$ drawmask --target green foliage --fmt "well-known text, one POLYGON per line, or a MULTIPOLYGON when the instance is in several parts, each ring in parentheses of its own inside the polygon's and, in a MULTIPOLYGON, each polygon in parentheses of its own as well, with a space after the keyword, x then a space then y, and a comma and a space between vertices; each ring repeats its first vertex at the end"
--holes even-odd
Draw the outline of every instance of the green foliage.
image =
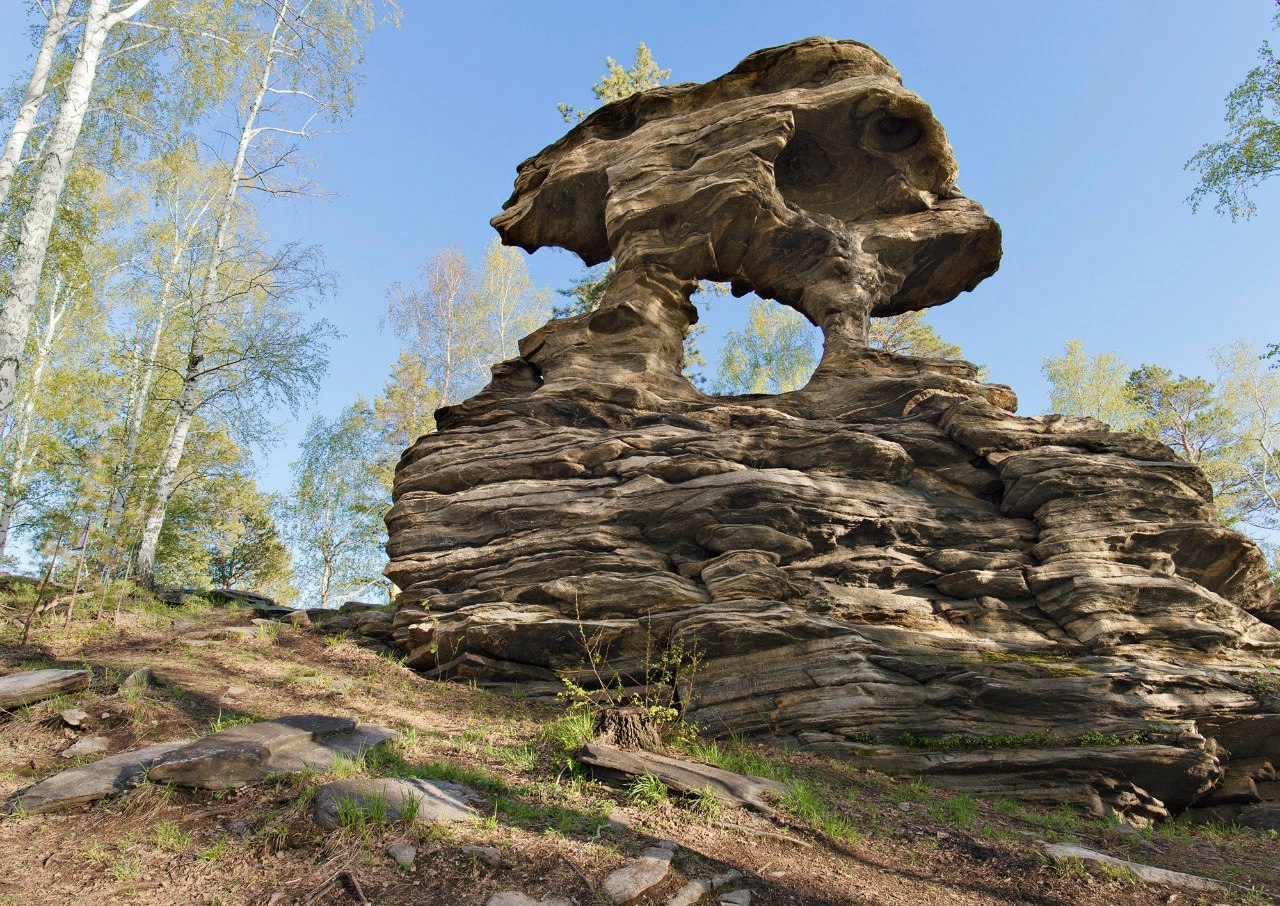
POLYGON ((667 801, 669 790, 665 783, 655 775, 647 771, 635 779, 627 788, 626 795, 629 802, 643 808, 654 808, 667 801))
POLYGON ((361 399, 330 421, 318 415, 312 421, 300 445, 299 458, 292 466, 294 481, 288 497, 278 502, 278 516, 284 535, 293 550, 298 573, 309 578, 303 584, 304 595, 317 606, 330 606, 336 596, 380 583, 385 554, 382 547, 384 531, 382 517, 390 505, 389 482, 390 465, 381 458, 384 449, 371 407, 361 399))
MULTIPOLYGON (((1257 210, 1249 192, 1280 171, 1280 59, 1265 40, 1258 52, 1259 62, 1228 95, 1225 118, 1229 136, 1223 141, 1206 143, 1186 164, 1185 168, 1199 173, 1200 179, 1187 201, 1195 211, 1208 199, 1213 199, 1215 213, 1228 215, 1233 221, 1251 218, 1257 210)), ((1280 28, 1280 11, 1273 18, 1274 27, 1280 28)))
POLYGON ((1199 466, 1212 484, 1218 517, 1227 525, 1242 523, 1266 530, 1280 527, 1280 388, 1280 373, 1266 367, 1265 359, 1247 340, 1211 352, 1218 378, 1213 382, 1197 376, 1176 375, 1164 367, 1146 364, 1132 370, 1112 353, 1089 356, 1080 340, 1071 340, 1064 356, 1045 358, 1044 371, 1051 384, 1051 407, 1065 414, 1094 416, 1110 422, 1113 427, 1141 432, 1172 447, 1182 458, 1199 466))
POLYGON ((786 813, 830 838, 839 841, 860 842, 863 836, 854 822, 827 803, 810 784, 799 780, 791 782, 788 794, 782 799, 781 806, 786 813))
POLYGON ((234 716, 224 716, 221 710, 219 710, 217 717, 210 721, 208 732, 210 735, 218 733, 236 726, 245 725, 253 723, 258 719, 250 715, 234 716))
POLYGON ((969 750, 1003 748, 1043 748, 1051 744, 1053 740, 1049 732, 1041 727, 1024 733, 983 736, 973 736, 957 735, 936 737, 916 735, 908 731, 902 732, 899 737, 900 744, 912 749, 931 750, 969 750))
POLYGON ((1091 417, 1107 423, 1115 430, 1127 430, 1135 425, 1140 418, 1127 387, 1128 366, 1111 352, 1090 356, 1081 340, 1071 339, 1061 357, 1045 357, 1041 370, 1050 384, 1050 411, 1073 416, 1091 417))
MULTIPOLYGON (((605 104, 620 100, 633 94, 659 86, 670 77, 670 69, 663 70, 658 67, 645 43, 638 43, 633 65, 626 70, 611 57, 606 57, 607 72, 591 88, 598 102, 605 104)), ((566 123, 579 122, 587 117, 591 111, 579 109, 561 102, 557 108, 566 123)))
POLYGON ((926 311, 911 311, 899 315, 872 319, 869 327, 868 340, 871 347, 901 355, 958 360, 964 359, 961 346, 943 340, 932 325, 926 322, 926 311))
POLYGON ((807 382, 817 364, 814 342, 815 330, 801 314, 787 307, 754 297, 749 304, 748 323, 742 330, 730 329, 721 349, 713 391, 721 395, 784 393, 800 388, 807 382))
POLYGON ((1095 746, 1106 747, 1141 745, 1151 741, 1151 734, 1145 731, 1138 731, 1122 736, 1115 733, 1103 733, 1099 731, 1088 731, 1078 737, 1077 744, 1083 747, 1095 746))

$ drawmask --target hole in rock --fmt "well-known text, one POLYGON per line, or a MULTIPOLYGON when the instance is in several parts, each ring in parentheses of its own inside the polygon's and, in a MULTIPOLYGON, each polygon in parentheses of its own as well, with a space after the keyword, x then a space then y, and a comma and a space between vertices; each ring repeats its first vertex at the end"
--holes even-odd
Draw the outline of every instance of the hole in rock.
MULTIPOLYGON (((720 396, 786 393, 803 387, 813 374, 821 355, 822 331, 789 306, 750 294, 740 299, 717 299, 691 333, 707 364, 704 382, 699 385, 704 392, 720 396), (705 332, 692 334, 705 325, 705 332)), ((688 340, 685 357, 688 362, 688 340)))

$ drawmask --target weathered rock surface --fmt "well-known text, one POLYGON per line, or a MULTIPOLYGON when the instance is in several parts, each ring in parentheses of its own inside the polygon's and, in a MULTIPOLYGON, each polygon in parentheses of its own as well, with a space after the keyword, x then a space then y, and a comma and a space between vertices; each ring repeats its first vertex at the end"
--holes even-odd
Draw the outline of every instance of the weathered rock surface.
POLYGON ((154 781, 189 787, 217 790, 243 786, 261 781, 271 774, 283 774, 309 769, 326 770, 340 757, 354 758, 395 736, 395 731, 361 723, 354 719, 311 715, 300 715, 233 727, 204 738, 163 756, 152 765, 149 776, 154 781))
POLYGON ((62 771, 54 776, 26 788, 13 795, 6 804, 6 811, 20 810, 30 814, 36 814, 96 801, 127 790, 142 778, 159 757, 191 744, 189 739, 154 745, 107 757, 91 763, 62 771))
POLYGON ((676 846, 673 842, 665 841, 659 845, 646 850, 622 867, 610 873, 604 880, 601 888, 603 893, 613 904, 625 904, 637 899, 645 893, 663 882, 669 873, 676 846))
POLYGON ((0 709, 10 710, 64 693, 79 691, 88 688, 91 678, 88 670, 44 669, 16 673, 0 677, 0 709))
POLYGON ((311 814, 317 824, 327 830, 342 826, 343 809, 355 809, 372 821, 394 822, 399 821, 423 824, 438 822, 454 823, 473 820, 478 815, 466 800, 477 797, 473 791, 461 785, 443 781, 431 781, 413 778, 357 778, 332 782, 317 789, 311 814))
POLYGON ((1172 870, 1159 868, 1116 858, 1110 855, 1072 844, 1047 844, 1044 848, 1045 854, 1054 859, 1073 859, 1108 864, 1125 869, 1144 882, 1206 892, 1216 892, 1222 890, 1223 885, 1215 880, 1172 870))
POLYGON ((674 689, 690 718, 711 729, 781 737, 830 753, 873 751, 949 782, 1071 798, 1099 810, 1146 817, 1185 807, 1214 788, 1230 758, 1280 757, 1280 713, 1247 677, 1280 650, 1276 595, 1257 545, 1215 523, 1207 480, 1163 445, 1080 417, 1018 417, 1010 388, 982 382, 970 363, 906 357, 866 348, 866 319, 943 304, 995 272, 1000 252, 998 225, 956 189, 956 165, 941 126, 882 56, 860 43, 812 39, 754 54, 720 80, 653 89, 604 107, 519 168, 515 193, 494 223, 506 242, 531 250, 554 244, 618 268, 597 310, 534 331, 477 397, 436 413, 438 432, 418 439, 396 468, 387 573, 402 591, 389 625, 380 613, 368 626, 431 675, 552 690, 557 674, 640 686, 656 649, 703 653, 696 683, 674 689), (683 337, 697 314, 688 298, 699 279, 723 280, 796 308, 824 331, 823 360, 805 388, 776 396, 709 397, 680 376, 683 337), (904 732, 933 739, 1018 737, 1039 728, 1050 744, 929 758, 893 745, 904 732), (1080 749, 1088 736, 1140 740, 1141 745, 1080 749))

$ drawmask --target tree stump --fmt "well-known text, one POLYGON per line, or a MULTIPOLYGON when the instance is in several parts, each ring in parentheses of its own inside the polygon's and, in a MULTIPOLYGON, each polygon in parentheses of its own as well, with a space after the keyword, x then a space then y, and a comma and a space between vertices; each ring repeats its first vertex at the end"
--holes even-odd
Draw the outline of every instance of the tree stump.
POLYGON ((601 718, 601 729, 596 741, 622 749, 640 749, 654 751, 662 748, 661 736, 654 720, 647 710, 641 707, 631 706, 603 711, 601 718))

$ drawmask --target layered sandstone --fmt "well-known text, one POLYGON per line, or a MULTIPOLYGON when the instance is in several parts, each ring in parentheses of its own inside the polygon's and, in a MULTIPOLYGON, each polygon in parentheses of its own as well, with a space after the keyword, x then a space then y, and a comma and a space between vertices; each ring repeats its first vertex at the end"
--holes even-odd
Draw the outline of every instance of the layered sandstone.
POLYGON ((1081 418, 1016 416, 1012 390, 983 382, 969 363, 902 357, 866 348, 867 319, 945 303, 993 273, 1000 257, 999 226, 955 188, 956 166, 942 127, 881 55, 857 42, 812 39, 756 53, 715 82, 659 88, 605 107, 520 167, 514 194, 494 223, 506 243, 566 247, 593 263, 613 257, 618 271, 597 311, 551 322, 522 341, 520 358, 495 366, 493 382, 475 398, 437 413, 438 432, 418 439, 397 468, 387 571, 400 589, 393 639, 414 666, 438 675, 552 691, 558 674, 641 684, 656 649, 672 645, 704 655, 697 681, 677 691, 691 718, 710 730, 781 736, 822 752, 859 753, 889 767, 933 774, 958 787, 1073 798, 1093 808, 1149 816, 1218 801, 1233 750, 1254 739, 1236 782, 1280 757, 1280 703, 1258 675, 1280 648, 1275 591, 1256 545, 1216 523, 1205 476, 1160 444, 1081 418), (807 387, 780 396, 708 397, 680 376, 682 341, 697 313, 688 300, 699 279, 721 280, 792 306, 824 330, 824 357, 807 387), (906 733, 918 738, 1028 738, 1021 748, 931 753, 894 746, 906 733), (1125 739, 1128 745, 1082 749, 1079 739, 1125 739))

